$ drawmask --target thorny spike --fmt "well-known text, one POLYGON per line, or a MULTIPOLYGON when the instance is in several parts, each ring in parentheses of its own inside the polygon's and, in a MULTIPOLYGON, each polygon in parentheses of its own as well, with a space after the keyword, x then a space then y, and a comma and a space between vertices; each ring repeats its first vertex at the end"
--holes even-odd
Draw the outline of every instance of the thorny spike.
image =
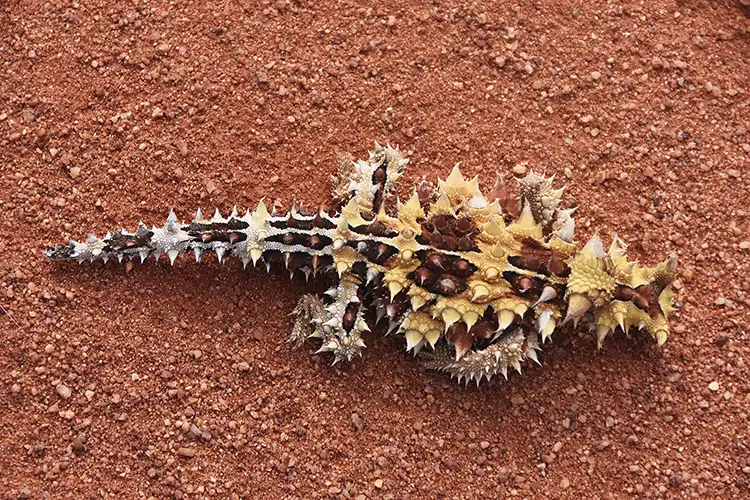
POLYGON ((539 303, 547 302, 556 298, 558 294, 556 288, 552 286, 546 285, 543 290, 537 302, 532 305, 532 308, 536 307, 539 303))
POLYGON ((569 297, 569 300, 567 314, 564 321, 565 324, 571 320, 576 320, 586 313, 592 306, 592 302, 586 297, 580 294, 574 294, 569 297))
POLYGON ((602 240, 596 235, 581 249, 574 241, 574 209, 564 209, 561 199, 566 189, 553 186, 554 178, 532 172, 518 181, 519 194, 500 180, 485 196, 479 189, 478 178, 465 178, 457 164, 445 180, 438 180, 438 191, 422 183, 405 203, 395 200, 396 184, 407 162, 396 147, 376 145, 367 161, 341 160, 334 181, 334 206, 309 215, 296 201, 286 213, 274 202, 272 215, 263 200, 240 218, 236 205, 225 219, 218 208, 207 221, 199 208, 190 224, 182 224, 172 209, 163 225, 149 228, 140 221, 134 234, 122 229, 98 238, 91 233, 83 242, 72 240, 49 248, 43 253, 48 259, 90 262, 154 257, 156 262, 165 253, 172 266, 180 256, 192 252, 199 263, 206 252, 214 252, 219 262, 236 255, 243 263, 284 264, 292 277, 299 270, 308 278, 322 274, 332 277, 335 285, 322 297, 305 294, 294 311, 295 321, 290 341, 295 347, 311 337, 320 341, 319 353, 331 353, 332 363, 350 362, 363 352, 369 327, 387 317, 386 331, 403 333, 407 350, 424 358, 428 367, 445 371, 462 381, 479 383, 501 373, 506 379, 510 367, 520 372, 525 360, 538 361, 537 350, 563 324, 585 322, 595 331, 598 345, 619 326, 627 334, 632 324, 647 331, 660 346, 669 338, 668 317, 674 309, 671 284, 675 277, 676 255, 649 269, 626 259, 626 246, 616 235, 605 253, 602 240))

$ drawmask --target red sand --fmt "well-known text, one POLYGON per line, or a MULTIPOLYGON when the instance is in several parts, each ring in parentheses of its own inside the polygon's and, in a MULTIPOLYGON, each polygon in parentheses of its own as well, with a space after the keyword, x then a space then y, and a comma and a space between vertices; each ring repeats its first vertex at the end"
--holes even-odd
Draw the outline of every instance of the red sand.
POLYGON ((0 7, 0 303, 14 319, 0 313, 0 490, 9 498, 238 498, 419 498, 691 496, 733 498, 750 495, 748 328, 750 245, 748 210, 750 27, 747 1, 537 1, 474 3, 380 1, 367 8, 362 2, 115 2, 5 2, 0 7), (172 206, 185 219, 197 209, 253 207, 261 197, 316 206, 327 202, 337 151, 364 157, 373 140, 397 144, 413 159, 400 188, 404 195, 421 176, 444 178, 456 161, 491 185, 497 170, 508 176, 517 164, 556 174, 572 205, 578 205, 579 239, 618 232, 634 255, 651 265, 671 251, 680 252, 680 311, 672 319, 673 336, 662 351, 641 336, 609 338, 600 352, 585 332, 566 331, 544 347, 541 366, 476 389, 459 386, 440 374, 422 370, 396 339, 371 336, 365 357, 341 371, 328 367, 329 359, 289 351, 284 342, 294 304, 307 285, 286 280, 283 273, 242 272, 240 263, 159 265, 59 266, 43 262, 41 251, 47 243, 138 223, 161 224, 172 206))

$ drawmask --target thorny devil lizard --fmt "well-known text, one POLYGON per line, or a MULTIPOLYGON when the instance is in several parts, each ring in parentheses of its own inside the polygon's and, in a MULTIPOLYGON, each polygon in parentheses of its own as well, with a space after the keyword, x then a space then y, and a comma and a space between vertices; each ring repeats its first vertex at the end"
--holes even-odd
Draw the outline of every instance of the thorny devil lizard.
POLYGON ((465 180, 457 165, 445 181, 439 179, 437 189, 423 180, 406 203, 393 200, 396 182, 408 162, 397 149, 376 145, 368 160, 355 162, 342 155, 337 173, 332 176, 334 202, 330 209, 307 212, 296 205, 286 213, 270 213, 262 200, 255 210, 240 217, 235 209, 226 219, 217 211, 211 219, 204 218, 199 210, 191 224, 181 224, 172 211, 163 227, 148 228, 141 222, 134 234, 123 229, 107 234, 102 240, 90 234, 85 242, 72 241, 47 248, 44 256, 54 260, 91 261, 139 257, 143 263, 151 253, 157 260, 165 253, 173 264, 177 257, 190 252, 198 262, 206 252, 214 252, 220 262, 228 255, 238 255, 246 266, 250 261, 284 265, 293 276, 298 270, 307 276, 330 275, 335 283, 323 296, 304 295, 293 312, 296 318, 288 341, 297 348, 310 336, 322 342, 318 353, 331 352, 334 363, 361 355, 365 344, 362 336, 384 320, 386 330, 404 336, 407 351, 418 353, 426 366, 478 384, 499 373, 506 377, 510 367, 520 372, 522 361, 536 360, 539 347, 560 326, 583 318, 595 333, 599 345, 618 326, 626 333, 634 326, 647 331, 661 346, 666 340, 674 293, 669 289, 677 266, 674 254, 651 269, 626 259, 624 243, 615 236, 607 252, 596 235, 581 249, 575 244, 573 209, 561 208, 562 189, 552 189, 553 179, 531 173, 519 180, 520 196, 513 196, 500 175, 494 188, 486 196, 479 190, 478 179, 465 180))

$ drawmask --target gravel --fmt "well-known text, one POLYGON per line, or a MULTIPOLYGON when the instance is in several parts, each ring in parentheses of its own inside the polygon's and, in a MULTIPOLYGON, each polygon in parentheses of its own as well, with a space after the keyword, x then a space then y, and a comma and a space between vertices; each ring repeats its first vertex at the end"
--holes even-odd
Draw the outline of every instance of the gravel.
POLYGON ((296 2, 228 3, 226 9, 195 1, 182 10, 164 5, 71 2, 44 8, 25 2, 5 2, 0 40, 0 148, 0 209, 5 216, 0 238, 0 304, 18 324, 0 312, 4 352, 0 491, 13 497, 201 498, 326 497, 329 489, 342 497, 449 498, 659 497, 744 498, 750 469, 740 443, 749 416, 747 314, 750 299, 748 251, 747 165, 750 136, 744 115, 747 92, 746 22, 736 2, 713 2, 710 8, 681 8, 647 0, 636 5, 578 3, 561 9, 497 3, 482 5, 405 2, 379 6, 296 2), (422 370, 393 335, 367 334, 365 355, 348 366, 312 354, 314 342, 292 353, 283 342, 291 324, 288 315, 301 294, 325 290, 324 282, 243 267, 236 259, 165 262, 56 266, 39 258, 45 244, 143 223, 160 226, 172 206, 182 220, 202 211, 254 208, 259 200, 316 207, 330 202, 329 180, 339 151, 365 158, 374 140, 396 144, 412 159, 396 191, 403 200, 418 179, 445 178, 457 161, 488 193, 498 171, 514 190, 512 175, 543 171, 567 187, 564 203, 576 211, 577 241, 617 233, 628 243, 630 255, 651 266, 672 251, 679 253, 680 288, 669 342, 659 350, 643 331, 610 335, 600 351, 588 332, 568 326, 541 347, 540 362, 476 388, 459 386, 441 374, 422 370))
POLYGON ((63 384, 59 384, 56 386, 56 390, 59 395, 62 399, 68 399, 72 396, 72 392, 70 388, 63 384))

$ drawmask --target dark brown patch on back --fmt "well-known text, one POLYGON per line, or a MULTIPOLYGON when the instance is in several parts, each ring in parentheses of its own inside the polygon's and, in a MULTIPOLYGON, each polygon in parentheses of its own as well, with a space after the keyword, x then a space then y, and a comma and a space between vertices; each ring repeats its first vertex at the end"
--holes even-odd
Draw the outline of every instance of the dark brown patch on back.
POLYGON ((430 245, 436 248, 451 251, 480 251, 476 245, 475 238, 480 232, 476 225, 470 219, 465 217, 457 218, 447 215, 438 215, 422 222, 422 234, 418 236, 418 240, 421 244, 430 245))
POLYGON ((549 276, 553 274, 560 277, 568 277, 571 271, 570 267, 556 256, 553 250, 545 247, 536 240, 528 237, 522 241, 521 255, 508 257, 509 263, 518 268, 532 271, 549 276))

